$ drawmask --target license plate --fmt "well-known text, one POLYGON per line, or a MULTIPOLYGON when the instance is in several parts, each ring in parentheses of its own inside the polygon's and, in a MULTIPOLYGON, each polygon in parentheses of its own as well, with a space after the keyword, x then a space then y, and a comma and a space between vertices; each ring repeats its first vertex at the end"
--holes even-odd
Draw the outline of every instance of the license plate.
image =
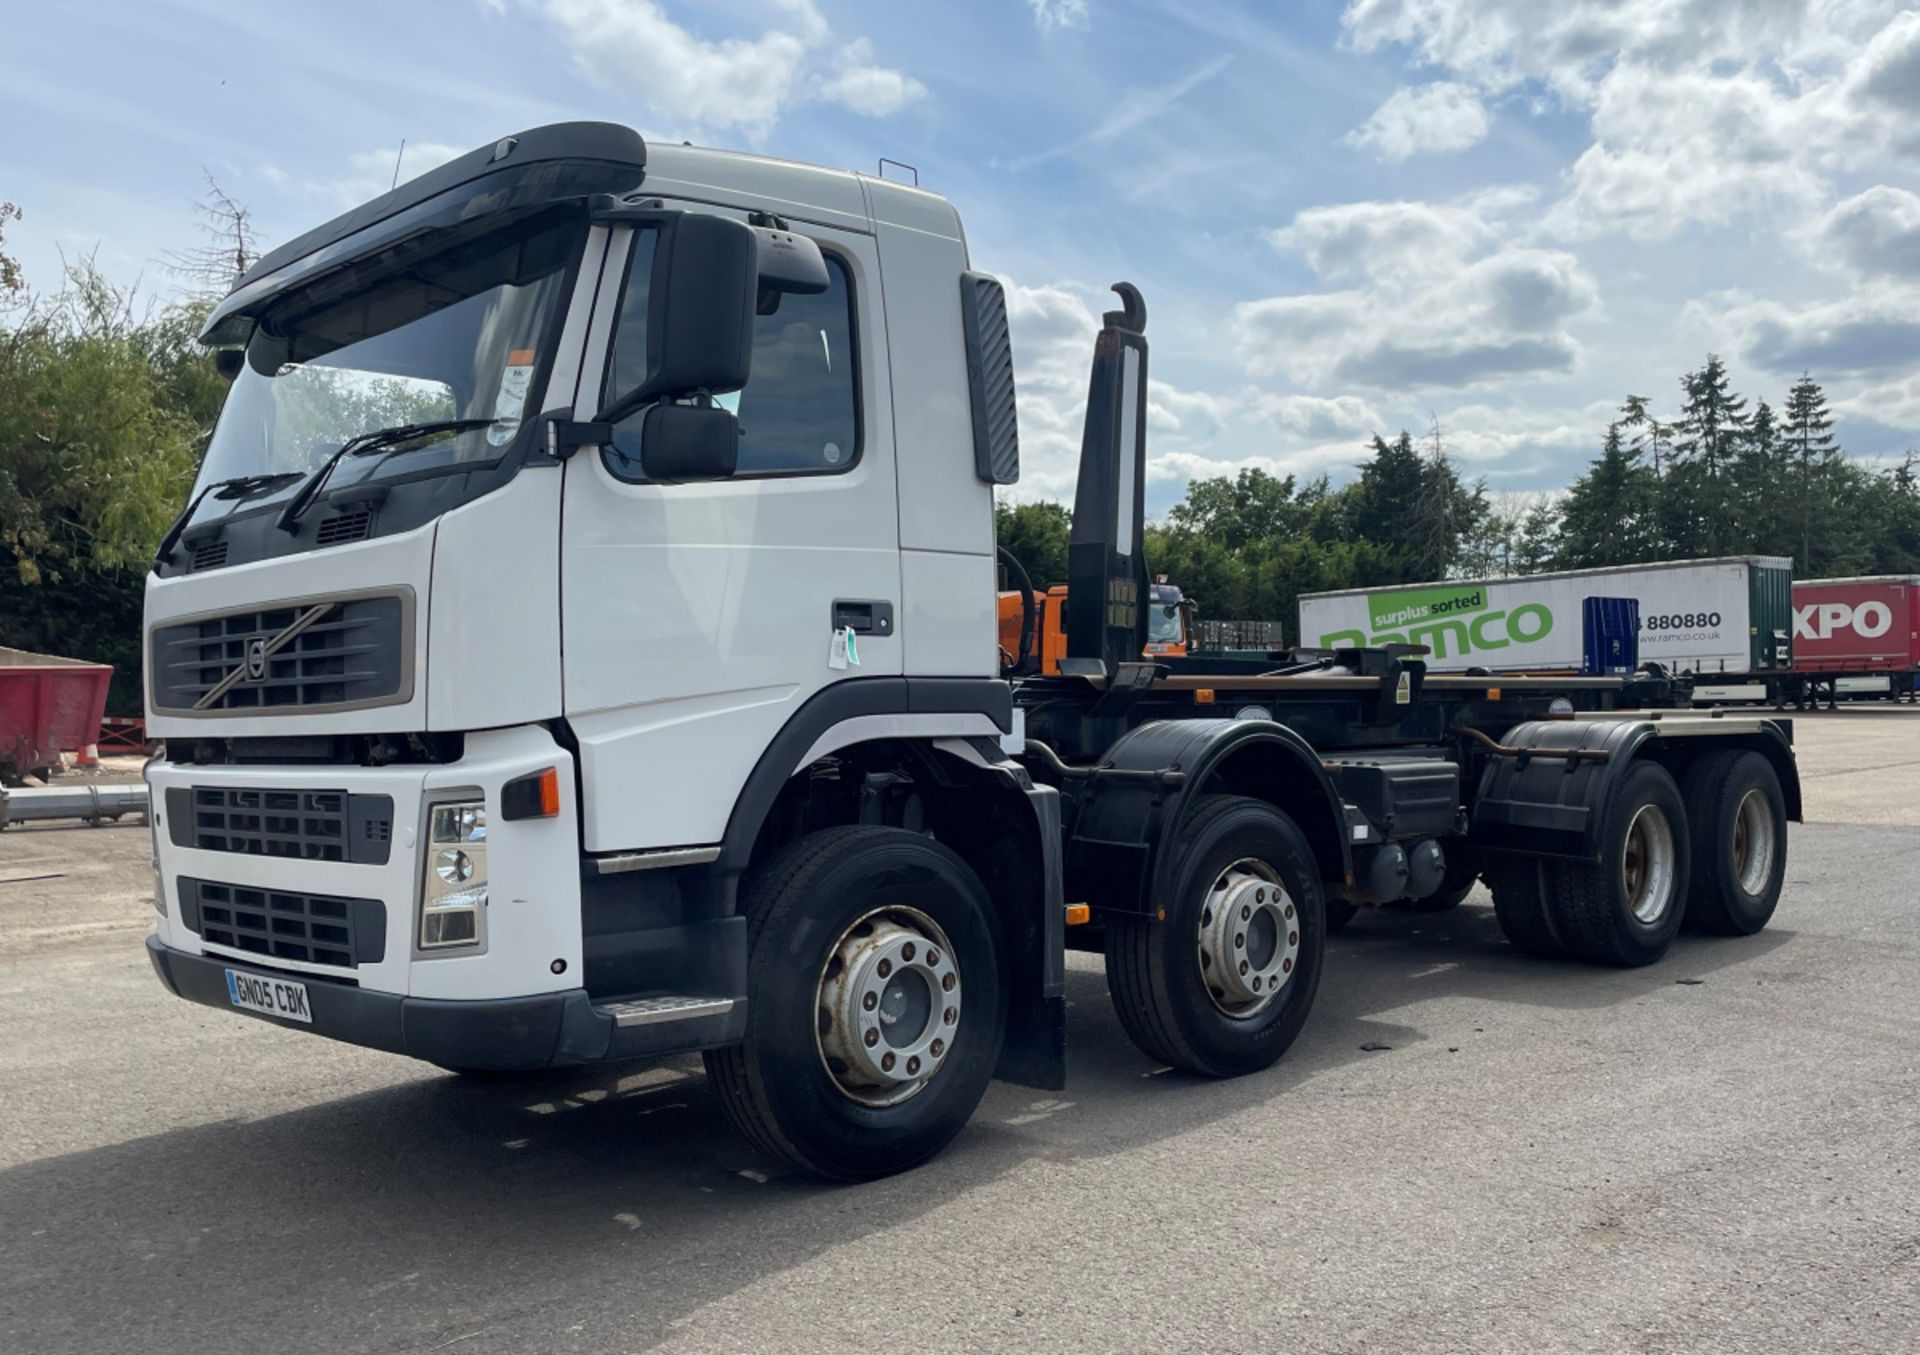
POLYGON ((312 1018, 306 984, 267 977, 227 968, 225 972, 232 1006, 276 1018, 311 1024, 312 1018))

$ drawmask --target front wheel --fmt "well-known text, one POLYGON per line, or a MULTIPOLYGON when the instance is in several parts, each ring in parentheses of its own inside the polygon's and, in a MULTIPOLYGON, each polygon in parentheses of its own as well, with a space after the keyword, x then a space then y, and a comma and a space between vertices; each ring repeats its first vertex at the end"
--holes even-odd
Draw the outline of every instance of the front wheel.
POLYGON ((810 834, 775 854, 746 887, 749 936, 748 1019, 743 1043, 704 1056, 710 1081, 733 1124, 761 1149, 822 1177, 847 1181, 874 1179, 915 1166, 936 1154, 958 1133, 980 1101, 1000 1056, 1006 1017, 999 936, 991 903, 977 876, 956 854, 925 836, 889 827, 841 827, 810 834))
POLYGON ((1305 1023, 1317 990, 1326 940, 1326 920, 1318 870, 1310 846, 1293 819, 1262 801, 1220 794, 1200 800, 1174 841, 1170 893, 1155 917, 1113 918, 1107 928, 1106 969, 1113 1002, 1127 1034, 1149 1057, 1203 1076, 1232 1076, 1264 1069, 1285 1054, 1305 1023))

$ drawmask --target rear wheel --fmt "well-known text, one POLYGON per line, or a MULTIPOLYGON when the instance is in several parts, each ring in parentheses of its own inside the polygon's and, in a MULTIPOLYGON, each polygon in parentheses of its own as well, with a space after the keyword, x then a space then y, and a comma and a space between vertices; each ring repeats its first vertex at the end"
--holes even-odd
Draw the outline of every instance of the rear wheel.
POLYGON ((1201 799, 1175 839, 1171 889, 1162 917, 1113 919, 1107 930, 1106 969, 1114 1005, 1129 1036, 1149 1057, 1204 1076, 1231 1076, 1264 1069, 1281 1057, 1303 1027, 1316 992, 1327 933, 1318 868, 1305 836, 1288 816, 1260 800, 1222 795, 1201 799))
POLYGON ((743 1044, 706 1054, 707 1072, 725 1111, 742 1133, 763 1150, 820 1176, 847 1181, 877 1178, 917 1165, 941 1150, 961 1129, 981 1099, 1000 1055, 1006 1021, 1000 945, 991 902, 974 872, 953 852, 920 834, 892 828, 843 826, 811 834, 774 855, 746 888, 749 935, 748 1021, 743 1044))
POLYGON ((1702 757, 1688 770, 1684 783, 1687 817, 1691 832, 1693 873, 1685 911, 1685 924, 1696 930, 1727 935, 1751 935, 1764 927, 1775 911, 1784 880, 1787 840, 1785 801, 1777 773, 1765 757, 1755 752, 1727 750, 1702 757))
POLYGON ((1685 804, 1671 775, 1657 763, 1637 762, 1629 767, 1611 790, 1601 818, 1601 860, 1596 864, 1556 862, 1549 869, 1551 915, 1571 955, 1593 963, 1630 967, 1653 963, 1666 953, 1679 929, 1689 891, 1691 848, 1685 804))
POLYGON ((1500 928, 1511 944, 1531 955, 1543 958, 1560 958, 1568 953, 1548 906, 1550 884, 1548 863, 1537 857, 1498 854, 1491 857, 1485 871, 1500 928))

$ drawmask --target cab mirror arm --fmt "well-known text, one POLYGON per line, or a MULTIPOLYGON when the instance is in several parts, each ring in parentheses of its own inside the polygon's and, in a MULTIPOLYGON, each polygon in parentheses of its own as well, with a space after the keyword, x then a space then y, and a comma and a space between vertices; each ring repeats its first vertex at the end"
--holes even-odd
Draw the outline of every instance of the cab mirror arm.
POLYGON ((569 458, 582 447, 607 445, 612 442, 614 435, 614 421, 606 419, 582 421, 556 415, 548 418, 546 433, 546 451, 553 459, 563 461, 569 458))

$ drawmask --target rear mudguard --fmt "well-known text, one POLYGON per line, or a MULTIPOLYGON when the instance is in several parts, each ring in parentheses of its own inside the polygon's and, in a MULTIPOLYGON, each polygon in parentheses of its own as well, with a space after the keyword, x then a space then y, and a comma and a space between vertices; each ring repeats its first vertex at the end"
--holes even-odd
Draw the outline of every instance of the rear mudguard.
POLYGON ((1123 736, 1086 775, 1070 778, 1063 789, 1071 804, 1065 867, 1066 898, 1104 912, 1151 915, 1165 896, 1172 867, 1170 846, 1179 825, 1197 797, 1215 788, 1268 801, 1292 816, 1309 839, 1323 878, 1345 883, 1352 872, 1345 805, 1312 746, 1294 730, 1269 721, 1220 719, 1151 721, 1123 736))
POLYGON ((1470 839, 1486 849, 1591 861, 1601 858, 1600 816, 1612 787, 1637 758, 1650 758, 1682 778, 1691 762, 1706 753, 1735 747, 1757 752, 1769 759, 1780 779, 1789 819, 1801 820, 1801 788, 1792 752, 1790 723, 1774 719, 1695 716, 1663 717, 1656 719, 1534 721, 1516 725, 1502 736, 1501 745, 1516 752, 1489 755, 1469 811, 1470 839), (1548 754, 1572 749, 1605 751, 1605 759, 1570 759, 1548 754))

